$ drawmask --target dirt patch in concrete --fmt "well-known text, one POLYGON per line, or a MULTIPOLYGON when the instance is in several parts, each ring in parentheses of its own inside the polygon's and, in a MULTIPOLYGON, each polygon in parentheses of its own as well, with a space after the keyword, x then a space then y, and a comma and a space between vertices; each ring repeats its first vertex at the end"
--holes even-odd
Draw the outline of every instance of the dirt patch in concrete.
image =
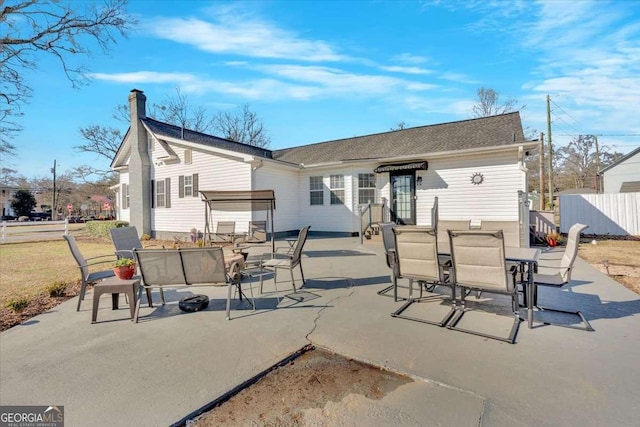
POLYGON ((410 378, 400 375, 319 349, 315 349, 307 352, 289 363, 270 372, 256 383, 244 389, 223 403, 188 424, 200 427, 224 426, 299 426, 316 425, 318 419, 311 419, 305 414, 305 410, 324 407, 328 402, 339 402, 351 394, 357 394, 373 400, 378 400, 402 385, 412 382, 410 378))

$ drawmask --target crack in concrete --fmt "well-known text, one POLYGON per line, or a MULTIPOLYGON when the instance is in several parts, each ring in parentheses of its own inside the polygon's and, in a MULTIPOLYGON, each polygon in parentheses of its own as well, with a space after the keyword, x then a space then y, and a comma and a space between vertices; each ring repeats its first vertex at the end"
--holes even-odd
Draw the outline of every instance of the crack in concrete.
POLYGON ((308 337, 314 333, 318 326, 318 321, 325 309, 329 308, 331 303, 345 297, 349 297, 353 295, 355 288, 354 289, 355 283, 352 278, 345 277, 349 284, 348 288, 352 291, 345 295, 341 295, 333 298, 328 301, 318 312, 313 322, 313 327, 310 332, 305 335, 305 339, 311 344, 313 344, 312 340, 308 337))

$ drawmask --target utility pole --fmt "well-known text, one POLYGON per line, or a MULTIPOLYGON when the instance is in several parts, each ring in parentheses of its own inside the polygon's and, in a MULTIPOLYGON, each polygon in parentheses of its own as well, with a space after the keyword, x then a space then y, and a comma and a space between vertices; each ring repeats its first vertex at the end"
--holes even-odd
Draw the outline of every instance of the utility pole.
POLYGON ((540 141, 539 152, 539 183, 540 205, 540 210, 545 210, 545 197, 544 174, 544 158, 545 160, 544 151, 544 133, 541 131, 539 141, 540 141))
POLYGON ((56 220, 57 218, 56 211, 57 213, 56 206, 56 160, 54 159, 53 169, 52 167, 51 171, 53 175, 53 185, 52 206, 52 215, 51 220, 56 220))
POLYGON ((552 210, 553 210, 553 177, 552 166, 553 150, 552 145, 551 122, 550 97, 549 95, 546 96, 547 112, 547 136, 549 145, 548 146, 549 151, 548 158, 548 191, 549 203, 552 210))
POLYGON ((600 181, 599 177, 600 161, 599 144, 597 135, 594 135, 595 140, 596 156, 596 170, 595 181, 596 179, 595 185, 596 193, 600 193, 600 181))

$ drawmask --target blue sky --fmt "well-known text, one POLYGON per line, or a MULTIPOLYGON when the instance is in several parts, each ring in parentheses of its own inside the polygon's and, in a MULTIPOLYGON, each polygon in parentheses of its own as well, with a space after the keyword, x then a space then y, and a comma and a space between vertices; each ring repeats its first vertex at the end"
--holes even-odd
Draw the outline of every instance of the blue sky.
POLYGON ((38 69, 25 75, 35 92, 21 122, 25 129, 14 141, 18 157, 2 159, 2 165, 28 177, 48 177, 55 158, 60 173, 86 163, 106 170, 109 163, 90 154, 78 154, 72 147, 81 143, 78 128, 93 124, 127 128, 111 117, 115 106, 125 103, 132 87, 144 91, 150 103, 159 103, 179 87, 192 104, 204 105, 213 113, 247 104, 263 120, 274 149, 387 131, 402 121, 410 127, 471 118, 478 86, 496 89, 504 100, 510 96, 526 107, 521 112, 524 127, 546 132, 546 94, 551 95, 554 142, 565 144, 576 134, 599 134, 601 143, 625 154, 640 145, 640 1, 393 1, 322 1, 224 2, 189 1, 175 2, 130 0, 129 11, 141 21, 136 31, 113 47, 108 55, 97 54, 83 62, 91 68, 92 84, 73 90, 55 59, 41 56, 38 69))

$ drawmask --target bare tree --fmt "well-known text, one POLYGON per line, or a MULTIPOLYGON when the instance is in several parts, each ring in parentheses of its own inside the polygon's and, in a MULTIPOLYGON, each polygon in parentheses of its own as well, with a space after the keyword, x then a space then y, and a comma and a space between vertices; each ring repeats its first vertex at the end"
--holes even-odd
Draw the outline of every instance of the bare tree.
POLYGON ((266 130, 262 122, 258 117, 256 113, 251 111, 248 104, 244 104, 235 111, 220 112, 215 116, 213 121, 214 127, 223 137, 230 140, 264 148, 269 146, 270 142, 270 138, 266 135, 266 130))
POLYGON ((93 2, 77 2, 66 4, 53 0, 24 0, 15 2, 0 9, 0 22, 3 26, 3 33, 0 37, 0 154, 15 154, 15 146, 10 142, 12 137, 22 130, 16 119, 23 114, 21 109, 31 96, 32 90, 25 79, 25 70, 35 70, 41 55, 47 54, 57 58, 63 70, 73 87, 77 87, 87 81, 86 76, 87 68, 83 66, 76 66, 70 57, 91 55, 89 39, 96 43, 105 53, 111 44, 115 43, 118 35, 125 36, 137 21, 126 13, 127 0, 107 0, 99 7, 93 2))
POLYGON ((590 188, 595 189, 596 176, 597 172, 597 164, 599 163, 601 168, 610 164, 624 154, 611 151, 609 147, 605 146, 600 147, 599 151, 599 162, 596 161, 595 140, 595 136, 591 135, 580 135, 573 139, 569 144, 554 151, 554 161, 558 164, 554 166, 556 186, 561 190, 572 188, 590 188))
POLYGON ((114 158, 121 143, 123 138, 123 136, 120 130, 113 128, 96 125, 91 125, 79 130, 81 136, 87 143, 73 147, 80 152, 91 152, 97 154, 110 160, 114 158))
POLYGON ((175 96, 167 96, 161 104, 154 104, 150 115, 156 117, 165 122, 198 132, 207 133, 213 129, 213 120, 205 107, 201 105, 195 106, 190 104, 187 96, 181 92, 177 87, 175 96))
POLYGON ((391 132, 392 131, 402 130, 406 128, 406 123, 403 121, 401 121, 397 123, 395 127, 390 128, 391 132))
POLYGON ((506 99, 503 103, 500 99, 500 93, 491 88, 481 87, 477 89, 477 99, 475 104, 473 105, 472 110, 474 117, 485 117, 508 113, 516 110, 520 110, 524 108, 524 106, 517 107, 518 103, 516 99, 510 98, 506 99))

